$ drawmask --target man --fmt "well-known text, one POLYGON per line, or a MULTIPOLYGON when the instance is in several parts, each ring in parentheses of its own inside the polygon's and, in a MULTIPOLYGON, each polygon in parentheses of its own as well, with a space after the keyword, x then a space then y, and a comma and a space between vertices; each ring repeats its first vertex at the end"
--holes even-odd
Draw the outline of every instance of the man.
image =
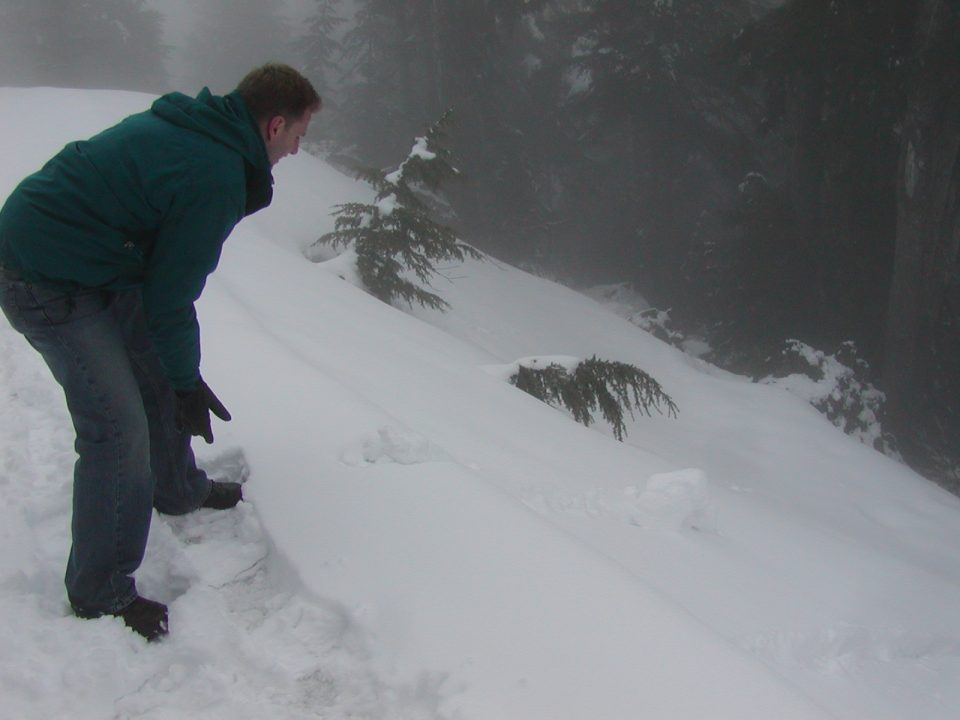
POLYGON ((218 98, 205 89, 194 99, 176 92, 159 98, 148 111, 134 115, 89 140, 71 143, 13 191, 0 212, 0 305, 11 324, 40 352, 64 392, 76 433, 77 462, 74 470, 72 544, 65 579, 70 604, 78 617, 116 616, 150 641, 167 634, 167 607, 139 596, 132 575, 143 559, 152 511, 178 515, 202 507, 228 509, 242 500, 239 484, 212 481, 195 465, 191 435, 213 442, 210 412, 227 421, 230 415, 200 376, 199 328, 194 307, 232 229, 245 216, 268 206, 272 198, 272 165, 295 152, 321 99, 308 81, 288 65, 270 64, 251 71, 231 94, 218 98))

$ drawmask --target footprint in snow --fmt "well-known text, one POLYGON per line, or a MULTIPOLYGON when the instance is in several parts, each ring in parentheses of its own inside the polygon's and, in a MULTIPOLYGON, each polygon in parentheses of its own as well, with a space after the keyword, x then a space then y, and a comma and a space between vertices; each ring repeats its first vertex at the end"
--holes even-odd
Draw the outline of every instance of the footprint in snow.
MULTIPOLYGON (((359 718, 406 717, 445 720, 440 711, 416 715, 422 707, 437 708, 441 703, 442 689, 388 684, 370 667, 368 639, 356 611, 304 590, 296 570, 275 552, 252 503, 245 502, 228 511, 203 510, 180 517, 155 516, 146 562, 137 577, 142 591, 170 604, 171 636, 162 643, 173 656, 169 663, 116 706, 122 716, 149 716, 154 712, 176 710, 176 698, 183 698, 185 716, 191 716, 190 699, 204 692, 219 710, 217 717, 255 718, 355 717, 359 718)), ((201 464, 214 479, 244 482, 251 473, 240 450, 233 450, 201 464)))
POLYGON ((341 459, 344 464, 352 467, 370 464, 393 463, 404 465, 409 465, 448 460, 448 456, 441 448, 426 438, 410 430, 391 425, 379 428, 376 434, 366 437, 345 449, 341 455, 341 459))

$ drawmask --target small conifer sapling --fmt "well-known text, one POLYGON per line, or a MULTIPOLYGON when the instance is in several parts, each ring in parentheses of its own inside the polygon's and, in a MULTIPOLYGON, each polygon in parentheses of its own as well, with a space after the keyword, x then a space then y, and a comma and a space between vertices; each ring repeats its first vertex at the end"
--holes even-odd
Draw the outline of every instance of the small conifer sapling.
POLYGON ((601 360, 595 356, 588 360, 578 363, 572 371, 554 362, 543 368, 530 367, 522 364, 509 381, 518 388, 551 405, 562 405, 572 413, 575 420, 587 426, 593 422, 593 413, 598 410, 612 427, 615 437, 622 442, 626 432, 624 409, 633 418, 634 408, 649 416, 653 410, 663 413, 662 407, 666 408, 667 416, 676 417, 678 407, 652 377, 637 367, 626 363, 601 360))
POLYGON ((389 173, 376 169, 365 169, 357 175, 377 190, 373 203, 348 203, 337 206, 335 229, 319 238, 318 243, 329 243, 336 247, 353 245, 357 256, 357 270, 363 285, 374 295, 388 304, 397 298, 441 311, 449 305, 443 299, 404 276, 410 270, 425 285, 436 272, 435 262, 462 261, 468 256, 478 259, 482 257, 475 249, 460 241, 453 229, 433 220, 424 195, 439 193, 443 183, 459 174, 450 161, 450 151, 442 145, 444 130, 451 120, 451 111, 447 111, 423 136, 416 139, 409 155, 397 169, 389 173))

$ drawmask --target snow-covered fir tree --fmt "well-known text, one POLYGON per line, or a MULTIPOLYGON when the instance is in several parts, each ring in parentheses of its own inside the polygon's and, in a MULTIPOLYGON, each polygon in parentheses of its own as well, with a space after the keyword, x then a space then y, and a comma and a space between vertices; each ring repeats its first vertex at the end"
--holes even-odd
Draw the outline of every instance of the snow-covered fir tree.
POLYGON ((425 307, 443 310, 448 304, 440 297, 407 278, 404 273, 409 270, 424 284, 437 272, 435 263, 439 261, 462 261, 467 256, 479 258, 481 254, 462 242, 452 228, 433 220, 427 198, 437 198, 443 182, 459 175, 450 161, 450 151, 442 145, 443 132, 452 117, 449 110, 421 137, 417 137, 407 158, 392 172, 375 169, 361 170, 359 177, 372 185, 377 193, 372 203, 347 203, 337 207, 335 231, 322 235, 318 242, 342 246, 352 245, 357 257, 357 270, 364 285, 375 296, 388 303, 398 298, 411 304, 415 302, 425 307))

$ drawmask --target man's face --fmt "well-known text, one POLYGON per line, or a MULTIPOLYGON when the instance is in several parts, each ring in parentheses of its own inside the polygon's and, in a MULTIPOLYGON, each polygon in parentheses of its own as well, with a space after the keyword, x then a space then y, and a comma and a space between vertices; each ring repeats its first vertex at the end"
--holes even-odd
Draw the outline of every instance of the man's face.
POLYGON ((283 116, 276 116, 267 123, 265 129, 265 143, 271 166, 276 165, 279 160, 289 155, 293 155, 298 152, 300 140, 306 133, 313 113, 309 109, 299 118, 288 122, 283 116))

